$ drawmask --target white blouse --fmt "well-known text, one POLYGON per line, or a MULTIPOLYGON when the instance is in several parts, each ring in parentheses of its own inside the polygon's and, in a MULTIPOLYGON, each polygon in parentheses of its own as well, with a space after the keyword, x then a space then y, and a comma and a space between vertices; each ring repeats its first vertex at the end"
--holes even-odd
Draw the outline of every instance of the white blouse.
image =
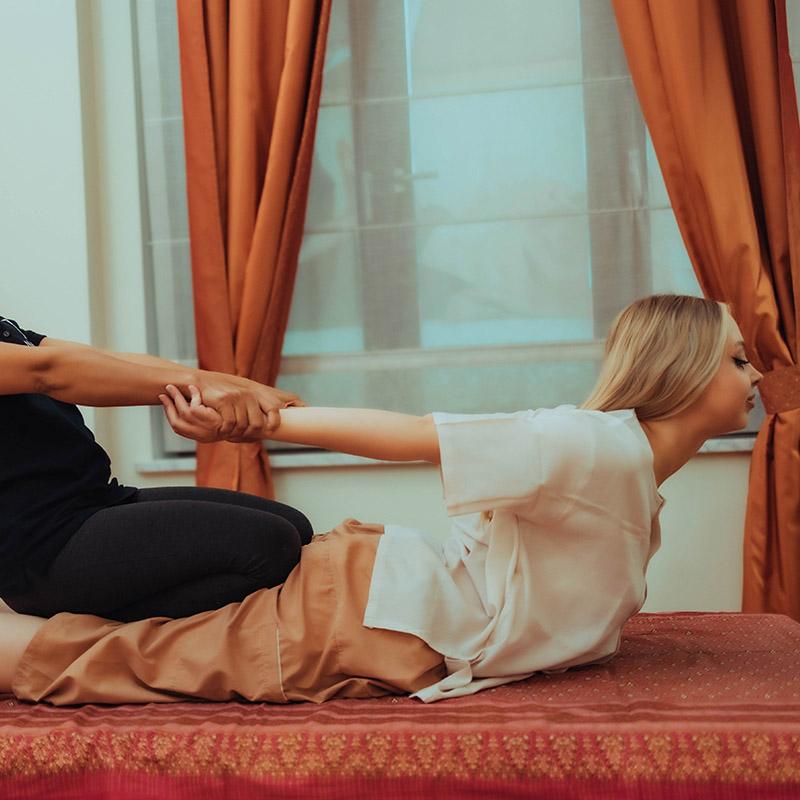
POLYGON ((647 593, 645 569, 660 545, 659 513, 665 501, 658 491, 653 469, 653 451, 633 409, 604 412, 567 405, 506 413, 471 414, 432 412, 440 444, 442 491, 448 515, 453 518, 450 535, 444 542, 423 530, 387 523, 376 555, 363 622, 365 626, 413 633, 445 657, 448 676, 410 695, 426 702, 468 694, 542 672, 562 672, 575 665, 606 662, 618 652, 623 623, 643 606, 647 593))

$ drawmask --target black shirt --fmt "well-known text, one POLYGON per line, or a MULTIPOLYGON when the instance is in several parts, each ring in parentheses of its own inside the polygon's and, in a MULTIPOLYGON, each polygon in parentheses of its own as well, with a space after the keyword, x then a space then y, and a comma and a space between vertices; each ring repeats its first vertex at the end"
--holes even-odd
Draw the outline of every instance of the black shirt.
MULTIPOLYGON (((5 431, 4 457, 0 463, 0 597, 24 593, 28 586, 28 573, 42 574, 71 536, 90 515, 106 507, 133 501, 138 488, 120 485, 115 477, 110 479, 110 460, 106 452, 95 440, 76 405, 36 393, 0 395, 0 423, 5 431)), ((0 342, 37 347, 45 335, 21 328, 15 320, 0 316, 0 342)))

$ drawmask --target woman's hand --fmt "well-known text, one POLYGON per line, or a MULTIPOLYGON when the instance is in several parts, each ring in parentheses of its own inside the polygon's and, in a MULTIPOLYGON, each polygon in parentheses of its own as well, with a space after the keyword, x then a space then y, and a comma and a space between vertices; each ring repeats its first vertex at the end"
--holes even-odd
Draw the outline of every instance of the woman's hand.
MULTIPOLYGON (((227 441, 240 442, 258 441, 266 437, 266 433, 259 431, 249 437, 236 437, 223 435, 223 417, 214 409, 204 404, 200 391, 195 385, 189 385, 192 400, 188 403, 179 389, 170 383, 166 388, 168 394, 159 395, 169 422, 173 430, 181 436, 203 442, 227 441)), ((273 430, 280 425, 279 412, 275 411, 278 416, 278 424, 273 430)))

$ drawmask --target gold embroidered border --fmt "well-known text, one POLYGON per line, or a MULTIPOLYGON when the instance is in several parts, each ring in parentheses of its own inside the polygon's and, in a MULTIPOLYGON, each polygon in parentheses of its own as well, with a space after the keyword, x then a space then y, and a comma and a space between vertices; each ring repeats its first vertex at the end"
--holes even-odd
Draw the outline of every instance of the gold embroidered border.
POLYGON ((496 733, 432 734, 329 733, 309 734, 217 733, 169 733, 157 731, 120 731, 102 730, 87 734, 76 731, 56 730, 45 734, 0 736, 0 776, 42 776, 63 773, 115 770, 183 776, 303 777, 332 776, 495 778, 553 778, 645 780, 707 780, 750 783, 783 783, 800 781, 800 734, 717 733, 553 734, 496 733))

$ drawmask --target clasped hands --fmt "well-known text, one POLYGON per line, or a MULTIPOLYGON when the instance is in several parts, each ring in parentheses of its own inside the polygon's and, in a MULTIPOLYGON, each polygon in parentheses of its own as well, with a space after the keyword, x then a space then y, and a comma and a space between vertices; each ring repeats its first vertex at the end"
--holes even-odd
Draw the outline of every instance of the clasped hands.
POLYGON ((264 385, 248 379, 222 373, 203 371, 197 377, 198 385, 190 384, 189 389, 191 397, 189 403, 178 388, 171 384, 165 386, 166 393, 158 395, 172 429, 181 436, 202 442, 229 441, 237 443, 259 441, 267 437, 280 426, 279 408, 306 405, 296 394, 264 385))

